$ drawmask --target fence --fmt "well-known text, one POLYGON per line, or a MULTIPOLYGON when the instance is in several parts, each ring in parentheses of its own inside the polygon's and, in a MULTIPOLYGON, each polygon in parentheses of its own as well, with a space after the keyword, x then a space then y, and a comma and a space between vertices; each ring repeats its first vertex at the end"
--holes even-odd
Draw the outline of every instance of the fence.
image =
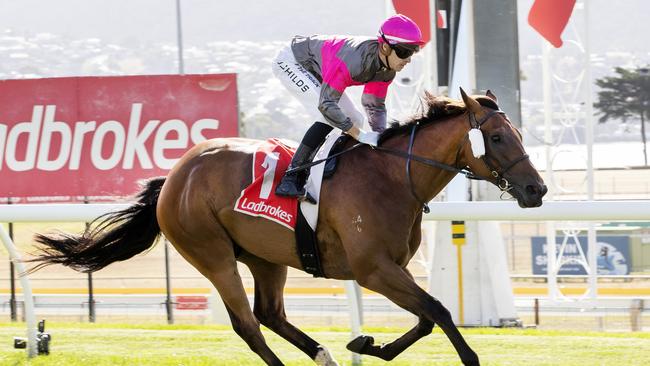
MULTIPOLYGON (((647 220, 650 216, 650 206, 647 201, 566 201, 564 202, 546 202, 541 208, 520 209, 514 202, 436 202, 431 204, 431 212, 425 216, 425 220, 488 220, 529 221, 552 220, 647 220)), ((65 222, 85 222, 107 212, 125 208, 126 204, 87 204, 83 205, 65 204, 55 205, 9 205, 0 210, 0 222, 46 222, 50 221, 65 222)), ((7 236, 3 234, 3 241, 8 248, 13 246, 7 236)), ((30 307, 26 299, 26 314, 29 319, 30 307)), ((32 328, 31 322, 27 327, 32 328)))

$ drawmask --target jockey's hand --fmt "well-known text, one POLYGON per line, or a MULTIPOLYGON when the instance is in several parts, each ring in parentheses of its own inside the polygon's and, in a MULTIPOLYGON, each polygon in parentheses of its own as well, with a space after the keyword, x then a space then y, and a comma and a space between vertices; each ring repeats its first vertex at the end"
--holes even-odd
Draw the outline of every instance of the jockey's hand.
POLYGON ((358 141, 372 146, 375 147, 377 146, 379 137, 380 134, 376 132, 372 131, 365 131, 361 130, 359 136, 358 141))
POLYGON ((350 135, 354 138, 361 143, 367 144, 373 146, 373 147, 377 146, 379 137, 379 133, 372 131, 366 131, 362 130, 357 127, 353 127, 349 130, 345 132, 350 135))

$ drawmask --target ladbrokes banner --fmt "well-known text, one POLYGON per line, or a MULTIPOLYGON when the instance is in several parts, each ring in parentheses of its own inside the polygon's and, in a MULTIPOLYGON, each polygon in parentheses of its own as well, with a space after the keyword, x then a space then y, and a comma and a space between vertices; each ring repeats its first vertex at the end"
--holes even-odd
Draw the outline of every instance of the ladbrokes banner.
POLYGON ((86 197, 125 196, 135 193, 138 180, 166 174, 183 153, 197 143, 210 138, 238 135, 238 120, 236 78, 235 74, 183 75, 108 77, 82 77, 0 81, 0 197, 20 197, 27 201, 60 200, 82 200, 86 197))

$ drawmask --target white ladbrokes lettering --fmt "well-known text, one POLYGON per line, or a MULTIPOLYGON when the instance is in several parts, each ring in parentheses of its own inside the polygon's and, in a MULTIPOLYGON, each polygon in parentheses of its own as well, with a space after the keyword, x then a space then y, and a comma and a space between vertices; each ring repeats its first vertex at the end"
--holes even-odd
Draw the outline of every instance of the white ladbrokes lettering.
POLYGON ((165 149, 183 149, 205 140, 202 130, 215 130, 219 128, 219 120, 206 118, 197 120, 189 128, 187 123, 179 119, 172 119, 162 122, 158 120, 150 120, 141 127, 142 103, 132 103, 128 125, 124 125, 118 121, 110 120, 99 123, 95 121, 78 121, 72 125, 55 119, 56 105, 34 105, 31 121, 17 123, 11 128, 0 122, 0 171, 5 167, 14 171, 27 171, 31 170, 56 171, 61 169, 78 170, 84 153, 90 153, 89 159, 93 166, 100 170, 107 170, 119 167, 128 170, 133 169, 136 159, 143 169, 170 169, 176 161, 165 156, 165 149), (57 151, 53 151, 52 140, 56 135, 60 143, 57 151), (145 144, 153 136, 152 152, 148 151, 145 144), (84 142, 88 143, 87 137, 90 141, 90 147, 87 152, 83 151, 84 142), (108 140, 113 143, 108 147, 108 140))
POLYGON ((281 207, 269 205, 262 201, 258 202, 251 202, 244 198, 240 204, 241 207, 249 212, 262 213, 268 214, 281 220, 287 223, 291 222, 293 218, 293 215, 283 210, 281 207))

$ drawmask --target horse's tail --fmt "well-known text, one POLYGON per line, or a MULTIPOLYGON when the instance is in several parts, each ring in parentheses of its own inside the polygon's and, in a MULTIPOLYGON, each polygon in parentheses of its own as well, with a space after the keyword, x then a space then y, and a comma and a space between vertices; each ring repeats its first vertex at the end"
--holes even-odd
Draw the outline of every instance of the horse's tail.
POLYGON ((137 196, 137 202, 131 206, 123 210, 105 214, 95 219, 82 235, 73 235, 62 233, 51 235, 36 234, 35 240, 41 244, 40 252, 36 258, 28 261, 40 263, 30 270, 32 272, 51 264, 62 264, 80 272, 93 272, 101 269, 114 262, 126 260, 152 247, 160 234, 160 229, 156 216, 156 205, 165 177, 149 179, 144 183, 144 187, 137 196))

